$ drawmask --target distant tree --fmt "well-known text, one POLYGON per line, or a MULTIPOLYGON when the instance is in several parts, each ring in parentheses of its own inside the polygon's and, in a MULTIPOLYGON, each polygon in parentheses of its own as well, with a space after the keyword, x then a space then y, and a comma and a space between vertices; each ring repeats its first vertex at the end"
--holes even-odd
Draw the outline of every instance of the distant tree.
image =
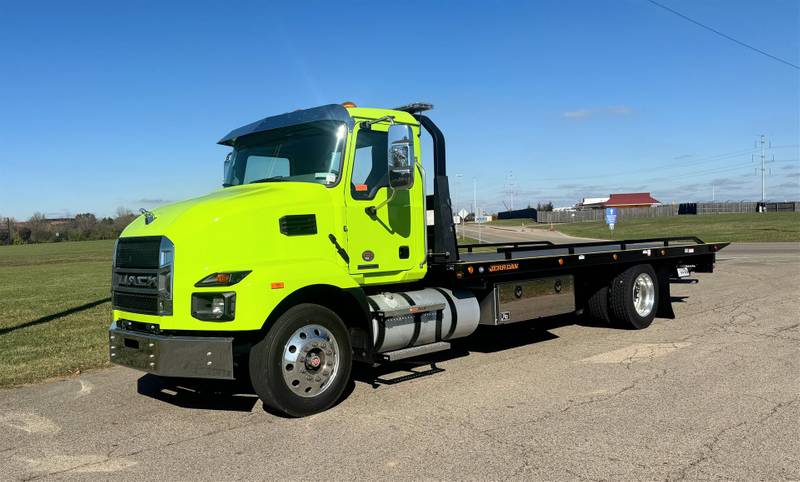
POLYGON ((95 232, 95 228, 97 224, 97 220, 95 215, 91 213, 82 213, 75 216, 74 224, 80 238, 81 239, 96 239, 95 232))
POLYGON ((137 216, 133 212, 128 209, 124 207, 119 207, 116 212, 116 216, 114 220, 114 227, 117 235, 123 231, 137 216))
POLYGON ((537 211, 541 211, 545 212, 554 210, 553 209, 553 203, 548 201, 547 203, 538 203, 537 206, 537 211))
POLYGON ((0 244, 6 245, 11 243, 13 236, 13 229, 12 222, 11 218, 4 217, 0 216, 0 244))
POLYGON ((30 233, 26 236, 20 235, 26 243, 27 242, 39 243, 51 241, 53 239, 54 235, 44 214, 36 211, 29 219, 27 223, 27 228, 30 233))
POLYGON ((13 244, 20 244, 30 242, 32 233, 32 231, 28 226, 25 226, 18 228, 15 234, 13 244))

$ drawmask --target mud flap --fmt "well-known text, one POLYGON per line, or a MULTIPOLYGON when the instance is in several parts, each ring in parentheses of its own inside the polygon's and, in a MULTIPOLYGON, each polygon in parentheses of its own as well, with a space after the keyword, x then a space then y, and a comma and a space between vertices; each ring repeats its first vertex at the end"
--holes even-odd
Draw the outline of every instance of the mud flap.
POLYGON ((659 292, 659 305, 657 310, 656 317, 661 318, 673 319, 676 317, 672 307, 670 285, 670 268, 666 265, 662 265, 657 272, 659 292))

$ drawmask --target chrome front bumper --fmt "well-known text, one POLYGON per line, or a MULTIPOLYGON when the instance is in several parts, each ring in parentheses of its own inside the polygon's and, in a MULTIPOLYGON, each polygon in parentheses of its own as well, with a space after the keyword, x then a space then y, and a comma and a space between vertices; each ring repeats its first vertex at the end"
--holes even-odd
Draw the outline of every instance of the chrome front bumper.
POLYGON ((159 335, 122 329, 113 322, 109 330, 109 356, 112 363, 144 371, 162 376, 177 377, 224 379, 233 379, 233 338, 224 337, 182 336, 159 335))

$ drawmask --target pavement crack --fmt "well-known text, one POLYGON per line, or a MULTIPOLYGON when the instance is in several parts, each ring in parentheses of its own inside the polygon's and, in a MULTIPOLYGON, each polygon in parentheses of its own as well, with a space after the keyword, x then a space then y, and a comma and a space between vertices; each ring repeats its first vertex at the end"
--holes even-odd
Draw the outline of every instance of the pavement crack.
MULTIPOLYGON (((725 435, 741 427, 752 424, 759 426, 783 409, 799 401, 799 399, 792 400, 776 403, 771 407, 769 411, 754 421, 745 420, 724 428, 713 435, 709 441, 703 444, 700 454, 681 469, 678 474, 673 480, 685 480, 688 478, 697 479, 696 475, 690 477, 688 472, 702 463, 713 459, 719 444, 725 435)), ((764 400, 769 400, 759 396, 755 397, 764 400)))

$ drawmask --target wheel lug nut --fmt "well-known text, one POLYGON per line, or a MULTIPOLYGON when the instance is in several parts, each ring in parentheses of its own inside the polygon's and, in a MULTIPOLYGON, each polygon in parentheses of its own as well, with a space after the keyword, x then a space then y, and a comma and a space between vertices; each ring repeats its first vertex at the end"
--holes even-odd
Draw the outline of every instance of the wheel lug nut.
POLYGON ((309 376, 307 376, 307 381, 312 381, 313 377, 309 376))
POLYGON ((315 381, 319 382, 320 380, 321 382, 321 377, 317 376, 316 378, 315 376, 315 381))

